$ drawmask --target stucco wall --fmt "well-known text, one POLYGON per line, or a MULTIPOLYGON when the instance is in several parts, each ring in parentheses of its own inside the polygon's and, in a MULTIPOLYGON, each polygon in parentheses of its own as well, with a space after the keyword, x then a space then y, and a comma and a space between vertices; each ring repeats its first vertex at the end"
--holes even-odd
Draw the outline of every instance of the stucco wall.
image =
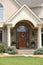
POLYGON ((5 21, 9 19, 18 9, 17 9, 16 5, 15 5, 9 0, 0 0, 0 4, 1 2, 4 8, 4 20, 2 21, 5 21))

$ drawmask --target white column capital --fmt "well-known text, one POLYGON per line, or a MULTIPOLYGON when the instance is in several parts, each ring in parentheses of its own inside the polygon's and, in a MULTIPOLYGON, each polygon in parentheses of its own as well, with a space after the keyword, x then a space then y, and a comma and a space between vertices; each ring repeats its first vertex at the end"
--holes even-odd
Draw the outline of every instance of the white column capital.
POLYGON ((7 25, 7 28, 11 28, 11 25, 7 25))
POLYGON ((38 25, 38 28, 42 28, 42 26, 40 25, 38 25))

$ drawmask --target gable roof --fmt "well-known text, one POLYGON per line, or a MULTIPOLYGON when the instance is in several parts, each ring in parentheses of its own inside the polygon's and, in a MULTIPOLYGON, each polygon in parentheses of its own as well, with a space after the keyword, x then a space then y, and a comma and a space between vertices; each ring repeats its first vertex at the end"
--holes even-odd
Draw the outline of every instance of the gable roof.
POLYGON ((19 2, 19 4, 23 5, 24 4, 28 5, 30 7, 41 6, 42 5, 43 7, 42 3, 43 5, 43 0, 15 0, 19 2))
POLYGON ((14 24, 16 22, 20 20, 23 20, 24 19, 28 20, 34 23, 33 24, 36 26, 37 24, 41 24, 42 22, 39 17, 36 16, 32 11, 25 3, 22 7, 16 12, 16 14, 15 14, 10 18, 6 24, 14 24), (23 14, 23 10, 25 12, 23 16, 21 14, 23 14), (27 15, 28 17, 24 16, 27 15), (19 18, 17 19, 18 16, 19 18), (20 18, 20 16, 22 17, 20 18), (16 21, 14 22, 14 21, 16 21), (26 10, 26 11, 25 11, 26 10), (31 16, 30 16, 31 15, 31 16), (30 18, 29 18, 30 17, 30 18))
POLYGON ((17 8, 21 8, 19 7, 21 6, 18 1, 14 0, 10 0, 13 4, 17 6, 17 8))

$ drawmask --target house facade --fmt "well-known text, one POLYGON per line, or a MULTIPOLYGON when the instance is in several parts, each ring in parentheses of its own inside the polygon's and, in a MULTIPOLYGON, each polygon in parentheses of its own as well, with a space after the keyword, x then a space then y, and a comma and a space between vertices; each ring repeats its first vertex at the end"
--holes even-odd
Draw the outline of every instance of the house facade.
POLYGON ((25 1, 27 0, 23 1, 25 0, 0 0, 0 43, 3 42, 7 44, 7 46, 11 46, 13 42, 14 43, 15 43, 17 49, 24 48, 32 49, 33 48, 42 48, 43 46, 43 1, 41 0, 42 1, 38 0, 38 2, 35 0, 36 1, 32 0, 25 1))

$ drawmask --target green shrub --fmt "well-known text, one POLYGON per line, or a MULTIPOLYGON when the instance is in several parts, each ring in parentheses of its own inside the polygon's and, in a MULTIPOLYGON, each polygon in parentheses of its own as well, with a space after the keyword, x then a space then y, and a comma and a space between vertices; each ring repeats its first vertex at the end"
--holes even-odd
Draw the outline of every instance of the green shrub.
POLYGON ((7 51, 7 47, 5 43, 0 43, 0 53, 5 53, 7 51))
POLYGON ((7 52, 7 53, 12 54, 17 54, 17 50, 15 46, 10 46, 12 47, 8 47, 7 52))
POLYGON ((43 48, 40 48, 38 49, 34 52, 34 55, 43 55, 43 48))

